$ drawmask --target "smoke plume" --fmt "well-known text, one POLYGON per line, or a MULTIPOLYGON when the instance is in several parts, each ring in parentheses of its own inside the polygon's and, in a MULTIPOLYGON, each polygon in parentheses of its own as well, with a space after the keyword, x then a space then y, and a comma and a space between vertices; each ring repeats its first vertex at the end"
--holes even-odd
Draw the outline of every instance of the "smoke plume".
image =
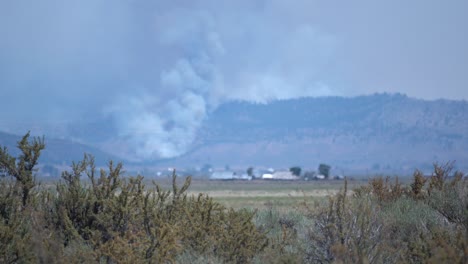
MULTIPOLYGON (((147 160, 181 155, 190 148, 202 123, 219 105, 231 100, 240 100, 263 103, 273 100, 312 96, 335 95, 351 95, 371 92, 355 86, 370 87, 380 83, 347 82, 360 73, 348 69, 360 69, 349 63, 358 46, 347 38, 351 32, 362 32, 352 28, 350 21, 364 16, 355 10, 355 17, 345 16, 352 11, 336 10, 330 6, 304 0, 290 1, 243 0, 239 1, 181 1, 90 0, 74 1, 44 0, 17 0, 0 2, 0 88, 3 108, 9 110, 0 112, 0 130, 21 133, 27 130, 50 137, 70 138, 95 145, 119 155, 136 160, 147 160), (345 50, 344 39, 351 42, 353 50, 345 50), (331 22, 334 16, 337 22, 331 22)), ((374 62, 369 62, 370 67, 361 67, 364 72, 374 67, 374 62)), ((359 51, 370 49, 364 45, 359 51)))
POLYGON ((19 130, 35 124, 39 131, 54 136, 71 136, 78 140, 93 141, 110 150, 117 150, 126 156, 136 159, 149 159, 161 157, 172 157, 182 154, 190 147, 203 120, 220 104, 229 100, 245 100, 265 103, 270 100, 331 93, 324 83, 317 79, 318 64, 324 62, 333 45, 333 38, 318 31, 305 21, 278 20, 280 7, 253 1, 242 1, 221 6, 213 1, 196 4, 178 1, 168 4, 163 1, 87 1, 73 2, 48 0, 8 2, 2 4, 2 34, 8 36, 1 44, 2 56, 7 62, 0 65, 5 93, 20 102, 6 102, 8 108, 17 109, 21 122, 14 122, 5 116, 0 117, 10 126, 1 129, 19 130), (101 138, 95 135, 99 130, 109 131, 101 138), (310 50, 305 54, 300 51, 305 48, 310 50))

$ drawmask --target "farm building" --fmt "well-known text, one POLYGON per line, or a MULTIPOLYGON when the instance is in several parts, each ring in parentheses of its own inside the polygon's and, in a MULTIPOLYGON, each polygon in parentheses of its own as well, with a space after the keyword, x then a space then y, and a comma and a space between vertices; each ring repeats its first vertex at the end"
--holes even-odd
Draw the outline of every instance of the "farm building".
POLYGON ((211 174, 209 179, 212 180, 233 180, 234 174, 234 172, 230 171, 216 171, 211 174))
POLYGON ((263 174, 262 179, 275 180, 297 180, 301 179, 299 177, 294 175, 289 171, 277 171, 272 174, 266 173, 268 174, 263 174))
POLYGON ((212 173, 209 179, 212 180, 252 180, 252 177, 246 174, 237 174, 236 172, 230 171, 216 171, 212 173))

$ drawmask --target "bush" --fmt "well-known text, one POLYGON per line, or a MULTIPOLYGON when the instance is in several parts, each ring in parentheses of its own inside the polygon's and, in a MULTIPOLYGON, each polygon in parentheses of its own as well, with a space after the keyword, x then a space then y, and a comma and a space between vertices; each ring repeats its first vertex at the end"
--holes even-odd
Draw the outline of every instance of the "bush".
POLYGON ((355 198, 352 200, 348 197, 347 186, 347 181, 345 181, 345 187, 343 191, 339 193, 334 197, 330 197, 328 207, 321 207, 316 209, 316 213, 311 214, 314 220, 314 224, 308 231, 309 244, 306 253, 305 258, 307 262, 318 263, 332 263, 330 262, 349 263, 383 262, 390 256, 382 243, 383 235, 381 231, 383 223, 379 217, 379 207, 368 197, 355 198))
POLYGON ((405 187, 396 179, 393 184, 388 178, 379 177, 371 180, 367 186, 363 186, 354 191, 352 196, 348 195, 346 181, 344 190, 330 198, 327 205, 319 205, 314 208, 307 207, 307 214, 314 223, 306 229, 308 234, 302 257, 302 262, 319 263, 439 263, 443 262, 466 263, 468 259, 468 234, 467 227, 468 203, 468 182, 462 174, 457 172, 450 178, 450 167, 434 165, 434 175, 427 181, 419 171, 415 172, 413 180, 409 187, 405 187), (424 185, 429 181, 429 186, 424 185))
POLYGON ((305 200, 303 209, 280 213, 272 207, 264 211, 235 210, 226 208, 205 194, 194 196, 186 195, 192 179, 188 176, 181 186, 177 186, 177 177, 174 170, 171 189, 165 190, 154 181, 152 187, 146 187, 141 176, 126 178, 122 176, 123 164, 110 162, 106 169, 97 169, 92 156, 86 154, 82 161, 72 164, 70 171, 63 172, 55 188, 43 188, 34 178, 34 166, 44 145, 41 139, 28 140, 29 133, 18 143, 22 154, 17 158, 10 156, 4 147, 0 153, 0 263, 62 263, 67 262, 102 263, 191 263, 219 263, 393 263, 468 263, 468 179, 460 172, 451 173, 452 164, 434 165, 434 174, 428 179, 415 170, 412 183, 405 187, 396 179, 378 177, 349 194, 346 179, 344 189, 324 203, 309 206, 305 200))
POLYGON ((12 177, 1 179, 0 188, 0 262, 5 263, 28 262, 98 262, 113 263, 117 262, 136 263, 148 262, 155 263, 174 262, 182 256, 190 254, 231 263, 247 263, 267 246, 266 234, 253 224, 254 211, 227 209, 206 195, 188 196, 186 192, 192 179, 188 177, 180 188, 176 184, 176 175, 174 170, 172 190, 164 190, 155 182, 153 188, 146 188, 141 177, 122 178, 123 165, 110 162, 106 170, 96 168, 93 156, 85 155, 82 161, 72 164, 71 171, 62 172, 61 180, 52 191, 44 189, 32 190, 36 185, 32 172, 43 145, 42 141, 33 141, 32 147, 28 147, 27 134, 19 144, 23 152, 18 161, 7 154, 6 148, 1 151, 2 164, 0 168, 12 177))
POLYGON ((37 185, 34 175, 34 167, 37 163, 40 153, 44 146, 43 140, 36 138, 29 142, 29 132, 18 143, 18 147, 21 151, 20 157, 16 158, 11 156, 8 152, 7 148, 0 148, 0 175, 1 179, 0 186, 0 263, 10 263, 34 260, 34 250, 33 246, 34 240, 38 238, 32 236, 37 234, 34 218, 37 204, 36 198, 37 194, 34 189, 37 185))

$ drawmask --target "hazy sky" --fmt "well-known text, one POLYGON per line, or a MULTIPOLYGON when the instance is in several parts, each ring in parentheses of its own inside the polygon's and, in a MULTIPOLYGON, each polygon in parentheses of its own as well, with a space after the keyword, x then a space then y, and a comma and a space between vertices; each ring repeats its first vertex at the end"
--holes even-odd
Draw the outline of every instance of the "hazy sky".
POLYGON ((235 99, 259 102, 305 96, 339 95, 350 96, 380 92, 397 92, 424 99, 468 99, 468 1, 403 0, 381 1, 246 0, 220 1, 90 0, 70 1, 60 0, 0 1, 0 95, 3 110, 0 114, 0 130, 22 133, 24 129, 59 137, 72 137, 83 140, 97 131, 110 131, 105 141, 97 139, 102 147, 121 151, 135 158, 171 157, 181 154, 190 146, 201 123, 220 103, 235 99), (94 131, 81 131, 79 127, 88 127, 92 122, 94 131))

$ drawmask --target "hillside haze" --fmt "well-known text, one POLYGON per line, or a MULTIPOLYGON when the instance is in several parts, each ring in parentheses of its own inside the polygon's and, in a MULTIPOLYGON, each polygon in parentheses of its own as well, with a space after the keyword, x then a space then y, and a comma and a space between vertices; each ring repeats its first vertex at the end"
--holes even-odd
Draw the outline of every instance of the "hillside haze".
MULTIPOLYGON (((320 162, 332 165, 336 173, 409 173, 417 168, 430 172, 433 162, 443 163, 454 160, 458 169, 468 170, 468 136, 468 103, 464 101, 442 100, 428 101, 411 98, 400 94, 377 94, 351 98, 341 97, 325 97, 294 99, 274 101, 267 104, 257 104, 239 101, 226 103, 220 106, 204 120, 188 152, 178 157, 170 159, 150 160, 141 163, 126 161, 118 150, 104 152, 97 143, 96 137, 82 140, 90 143, 85 145, 62 139, 58 140, 46 138, 46 150, 40 162, 51 164, 62 164, 81 159, 83 152, 91 153, 97 156, 99 163, 104 164, 107 159, 122 160, 128 165, 155 167, 169 167, 188 168, 201 167, 206 164, 219 168, 229 167, 241 169, 250 166, 262 167, 285 168, 296 165, 315 170, 320 162)), ((0 133, 0 144, 14 150, 15 143, 21 137, 0 133)), ((82 131, 96 131, 95 122, 88 128, 84 122, 78 129, 82 131)), ((112 126, 111 120, 103 120, 104 126, 112 126)))
POLYGON ((285 167, 296 164, 315 169, 318 163, 325 162, 343 170, 395 172, 410 171, 415 168, 430 169, 434 162, 440 163, 455 160, 458 168, 466 168, 468 157, 466 150, 468 146, 468 102, 444 100, 428 101, 415 99, 399 94, 377 94, 352 98, 332 97, 307 98, 277 101, 267 104, 255 104, 243 102, 233 102, 222 105, 205 121, 192 151, 174 161, 181 164, 198 164, 203 162, 221 166, 225 164, 233 166, 260 165, 276 167, 285 167))
MULTIPOLYGON (((50 138, 45 135, 44 139, 46 146, 42 152, 39 161, 39 165, 58 165, 66 167, 69 167, 74 160, 76 162, 82 160, 85 153, 92 154, 95 158, 96 164, 102 166, 107 164, 109 160, 113 160, 117 161, 121 159, 118 156, 107 153, 95 147, 75 142, 71 140, 50 138)), ((16 157, 20 155, 20 151, 17 147, 17 143, 21 140, 22 136, 3 132, 0 131, 0 147, 6 147, 10 154, 16 157)), ((30 136, 31 141, 34 136, 30 136)))

